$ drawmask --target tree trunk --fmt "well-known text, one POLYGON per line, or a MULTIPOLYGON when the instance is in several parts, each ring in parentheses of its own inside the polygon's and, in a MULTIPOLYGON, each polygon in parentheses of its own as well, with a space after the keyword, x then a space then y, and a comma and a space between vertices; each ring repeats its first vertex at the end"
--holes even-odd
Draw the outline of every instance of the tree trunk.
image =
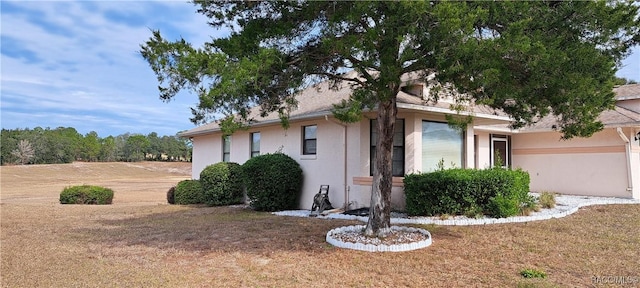
POLYGON ((396 101, 396 97, 389 97, 391 98, 379 104, 377 119, 377 138, 376 147, 375 168, 373 174, 369 219, 364 234, 370 237, 377 237, 382 238, 387 236, 390 231, 390 224, 392 177, 392 165, 393 143, 394 130, 397 112, 396 101))

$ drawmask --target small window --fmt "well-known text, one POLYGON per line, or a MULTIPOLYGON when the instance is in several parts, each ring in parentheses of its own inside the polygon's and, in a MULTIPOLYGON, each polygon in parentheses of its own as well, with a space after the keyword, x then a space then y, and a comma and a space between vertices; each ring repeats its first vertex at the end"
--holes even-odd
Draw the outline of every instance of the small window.
POLYGON ((251 133, 251 157, 259 156, 260 154, 260 132, 253 132, 255 133, 251 133))
POLYGON ((317 126, 315 125, 311 125, 309 126, 303 126, 303 155, 316 155, 317 145, 317 137, 316 139, 317 126))
MULTIPOLYGON (((400 177, 404 176, 405 155, 404 130, 404 119, 396 119, 393 141, 392 168, 392 176, 400 177)), ((371 120, 370 125, 370 172, 372 176, 375 168, 375 161, 377 138, 378 137, 376 127, 377 120, 371 120)))
POLYGON ((223 151, 222 150, 223 154, 222 161, 225 162, 230 162, 230 158, 231 140, 231 136, 229 135, 222 137, 223 151))

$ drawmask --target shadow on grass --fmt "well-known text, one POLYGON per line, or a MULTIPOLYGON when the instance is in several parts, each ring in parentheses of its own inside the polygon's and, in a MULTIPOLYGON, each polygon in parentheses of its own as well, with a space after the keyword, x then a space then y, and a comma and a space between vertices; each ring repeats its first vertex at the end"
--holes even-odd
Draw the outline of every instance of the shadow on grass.
POLYGON ((191 206, 184 210, 156 213, 133 218, 112 220, 98 220, 98 225, 90 228, 76 229, 75 232, 95 242, 111 247, 132 246, 140 245, 157 248, 207 252, 219 251, 228 252, 238 251, 258 253, 281 250, 293 250, 314 252, 327 251, 326 234, 331 229, 342 226, 360 224, 356 221, 335 220, 329 221, 320 219, 276 216, 266 212, 257 212, 243 207, 205 207, 191 206))

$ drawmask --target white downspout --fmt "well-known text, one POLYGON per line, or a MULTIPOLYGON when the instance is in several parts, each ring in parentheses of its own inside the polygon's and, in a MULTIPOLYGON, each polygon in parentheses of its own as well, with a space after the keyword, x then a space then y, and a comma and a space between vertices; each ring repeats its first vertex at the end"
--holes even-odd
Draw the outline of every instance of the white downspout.
POLYGON ((631 161, 631 143, 624 133, 621 127, 617 127, 616 130, 619 136, 625 143, 626 160, 627 164, 627 170, 628 186, 626 190, 629 191, 633 191, 633 183, 631 161))
POLYGON ((347 172, 347 157, 348 149, 347 142, 348 144, 347 137, 347 131, 348 127, 346 124, 336 121, 329 120, 328 116, 325 114, 325 120, 339 125, 343 127, 343 137, 344 141, 343 146, 344 146, 343 157, 343 172, 344 194, 344 202, 343 207, 344 211, 349 210, 349 192, 350 188, 347 183, 348 179, 347 172))

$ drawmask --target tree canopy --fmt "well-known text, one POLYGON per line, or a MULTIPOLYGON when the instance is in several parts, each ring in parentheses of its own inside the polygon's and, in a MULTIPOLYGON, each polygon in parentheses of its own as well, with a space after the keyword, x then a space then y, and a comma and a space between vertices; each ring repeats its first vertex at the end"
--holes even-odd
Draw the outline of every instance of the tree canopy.
POLYGON ((392 140, 397 110, 396 99, 403 74, 413 72, 423 79, 434 73, 437 81, 456 89, 461 97, 502 110, 512 117, 515 129, 530 124, 551 113, 556 116, 564 137, 589 136, 603 127, 596 117, 603 111, 613 107, 614 97, 612 90, 616 69, 631 47, 640 41, 640 23, 637 6, 631 1, 358 1, 288 1, 248 2, 203 0, 194 2, 199 12, 209 17, 211 27, 231 29, 229 37, 213 39, 197 49, 185 40, 169 41, 158 30, 141 48, 141 53, 158 77, 161 100, 169 100, 184 88, 199 95, 199 105, 192 108, 194 124, 210 121, 216 115, 222 115, 224 127, 270 113, 279 113, 285 124, 288 112, 296 106, 295 94, 317 81, 328 80, 335 84, 347 81, 354 91, 349 100, 336 105, 334 115, 344 121, 358 121, 364 108, 377 110, 378 140, 376 154, 370 218, 366 231, 368 235, 384 236, 389 230, 392 140), (262 115, 249 115, 250 107, 260 105, 262 115), (346 76, 351 69, 357 72, 355 77, 346 76))

